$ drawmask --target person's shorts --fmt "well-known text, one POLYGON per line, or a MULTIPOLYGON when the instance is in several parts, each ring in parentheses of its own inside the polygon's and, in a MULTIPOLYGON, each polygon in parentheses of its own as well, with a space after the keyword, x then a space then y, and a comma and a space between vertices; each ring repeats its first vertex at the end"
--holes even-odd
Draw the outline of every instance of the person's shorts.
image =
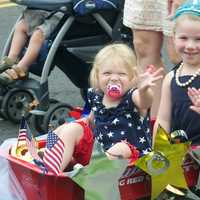
POLYGON ((146 30, 163 32, 163 34, 168 36, 171 35, 172 31, 172 23, 171 21, 167 19, 168 13, 168 4, 167 0, 125 0, 123 21, 124 25, 134 30, 146 30))
POLYGON ((56 13, 49 18, 47 17, 50 16, 50 12, 42 10, 26 9, 25 9, 23 13, 23 19, 24 19, 28 26, 28 36, 31 36, 34 31, 35 30, 39 28, 40 29, 41 29, 44 34, 45 38, 48 38, 52 32, 53 32, 58 24, 59 24, 60 20, 63 16, 63 14, 61 13, 56 13))
POLYGON ((82 121, 77 121, 73 123, 77 123, 81 125, 84 131, 83 137, 81 139, 79 143, 75 148, 75 150, 73 156, 73 157, 77 163, 79 163, 85 166, 86 165, 88 165, 92 154, 93 147, 94 141, 92 129, 90 128, 88 124, 82 121))

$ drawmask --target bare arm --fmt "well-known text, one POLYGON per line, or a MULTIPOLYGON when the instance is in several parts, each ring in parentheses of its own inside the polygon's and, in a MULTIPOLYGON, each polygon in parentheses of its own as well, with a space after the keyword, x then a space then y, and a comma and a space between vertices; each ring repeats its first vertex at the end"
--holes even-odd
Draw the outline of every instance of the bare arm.
POLYGON ((161 125, 168 133, 170 130, 171 123, 170 125, 171 117, 171 91, 170 87, 172 78, 173 76, 173 72, 169 72, 165 77, 165 78, 163 82, 161 94, 161 99, 159 108, 158 113, 158 115, 154 126, 153 135, 153 145, 154 143, 154 142, 158 125, 161 125))
POLYGON ((150 108, 152 104, 153 100, 153 92, 152 87, 155 86, 156 82, 163 78, 163 69, 161 68, 151 73, 147 72, 146 72, 140 76, 138 85, 138 89, 134 92, 132 97, 133 101, 139 109, 140 110, 145 110, 150 108))

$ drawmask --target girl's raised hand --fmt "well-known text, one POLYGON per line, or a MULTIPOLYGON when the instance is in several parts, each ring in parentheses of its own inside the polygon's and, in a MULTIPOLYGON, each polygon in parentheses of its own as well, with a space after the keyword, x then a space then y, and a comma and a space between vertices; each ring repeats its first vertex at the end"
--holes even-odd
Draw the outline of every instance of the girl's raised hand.
POLYGON ((138 89, 143 90, 145 90, 156 85, 156 82, 162 79, 163 79, 164 75, 164 69, 160 68, 156 70, 156 69, 153 65, 149 65, 146 70, 146 72, 140 75, 139 78, 138 85, 138 89))
POLYGON ((192 102, 193 105, 190 106, 191 109, 196 112, 200 114, 200 89, 197 89, 193 87, 192 88, 188 88, 188 92, 187 92, 189 97, 192 102))

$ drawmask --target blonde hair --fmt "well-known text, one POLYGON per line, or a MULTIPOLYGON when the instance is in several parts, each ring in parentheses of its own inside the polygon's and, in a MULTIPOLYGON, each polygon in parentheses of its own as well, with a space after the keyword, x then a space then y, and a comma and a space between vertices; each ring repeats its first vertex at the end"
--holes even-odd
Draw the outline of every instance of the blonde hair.
POLYGON ((138 77, 138 71, 136 65, 136 57, 132 49, 125 44, 119 43, 113 43, 115 44, 110 44, 106 46, 99 51, 95 57, 92 69, 90 73, 90 81, 91 87, 98 89, 99 89, 99 82, 98 78, 99 70, 104 63, 109 61, 112 63, 118 61, 124 65, 121 67, 125 67, 128 71, 130 76, 130 79, 132 79, 133 83, 136 82, 136 81, 138 77))
POLYGON ((179 24, 184 20, 187 19, 187 20, 196 21, 200 21, 200 16, 198 16, 193 14, 187 13, 185 13, 181 15, 177 17, 178 18, 174 21, 173 30, 174 35, 176 33, 176 29, 179 24))

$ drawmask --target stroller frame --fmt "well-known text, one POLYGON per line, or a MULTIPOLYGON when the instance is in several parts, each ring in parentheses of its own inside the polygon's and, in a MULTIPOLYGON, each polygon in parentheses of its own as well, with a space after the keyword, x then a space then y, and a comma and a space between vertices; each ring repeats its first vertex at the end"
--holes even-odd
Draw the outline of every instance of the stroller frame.
MULTIPOLYGON (((15 0, 16 3, 29 5, 33 2, 40 8, 44 8, 48 3, 49 7, 46 9, 65 12, 66 21, 65 21, 55 37, 50 48, 43 66, 41 77, 39 82, 33 79, 29 79, 22 82, 23 81, 17 81, 15 84, 8 86, 6 95, 4 91, 5 98, 3 98, 1 105, 1 113, 12 121, 18 123, 21 117, 20 116, 25 114, 27 117, 31 114, 35 115, 37 124, 40 124, 43 119, 44 115, 48 115, 49 103, 48 77, 51 71, 55 60, 60 60, 55 58, 58 51, 61 47, 66 49, 78 47, 104 45, 112 41, 116 41, 129 40, 129 35, 122 33, 122 14, 123 12, 121 7, 120 10, 114 10, 118 16, 113 25, 108 22, 101 14, 97 13, 93 13, 86 15, 93 19, 100 27, 104 33, 103 35, 94 35, 86 37, 80 38, 76 38, 68 39, 68 34, 73 24, 79 16, 73 12, 72 7, 72 0, 58 0, 55 2, 50 2, 46 0, 19 1, 15 0), (30 95, 31 102, 22 103, 21 109, 16 115, 17 117, 13 119, 12 115, 9 112, 8 100, 12 97, 13 92, 18 93, 18 91, 27 91, 30 95), (27 110, 30 109, 30 103, 35 102, 31 105, 35 108, 28 113, 27 114, 27 110)), ((15 27, 14 27, 11 32, 4 47, 2 56, 7 56, 10 46, 15 27)), ((83 83, 79 84, 75 84, 80 80, 81 77, 78 77, 75 81, 70 78, 74 84, 78 87, 83 89, 89 87, 85 80, 88 80, 85 78, 83 83)), ((66 74, 68 74, 68 66, 57 66, 66 74)), ((68 109, 72 109, 71 105, 65 104, 64 107, 68 109)), ((86 69, 87 78, 89 74, 89 69, 86 69)), ((46 124, 44 129, 42 129, 46 131, 48 125, 46 124)), ((20 20, 22 16, 20 16, 16 23, 20 20)), ((86 64, 86 68, 88 68, 90 64, 86 64)), ((105 12, 114 12, 112 10, 105 12)), ((80 60, 84 65, 84 61, 80 60)))

